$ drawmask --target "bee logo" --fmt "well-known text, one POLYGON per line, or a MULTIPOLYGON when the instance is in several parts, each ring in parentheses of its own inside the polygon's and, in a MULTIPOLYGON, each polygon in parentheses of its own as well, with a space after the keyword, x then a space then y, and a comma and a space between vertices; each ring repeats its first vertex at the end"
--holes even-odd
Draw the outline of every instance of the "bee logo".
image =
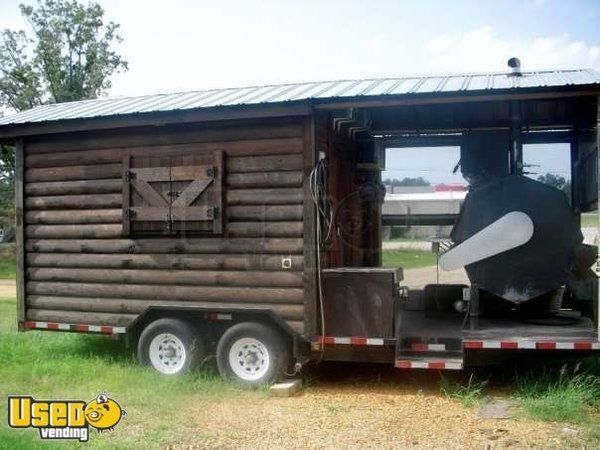
POLYGON ((96 399, 91 401, 86 404, 84 411, 85 418, 89 425, 98 430, 98 432, 109 431, 113 431, 115 427, 126 414, 126 413, 116 401, 110 398, 105 394, 99 394, 96 399))

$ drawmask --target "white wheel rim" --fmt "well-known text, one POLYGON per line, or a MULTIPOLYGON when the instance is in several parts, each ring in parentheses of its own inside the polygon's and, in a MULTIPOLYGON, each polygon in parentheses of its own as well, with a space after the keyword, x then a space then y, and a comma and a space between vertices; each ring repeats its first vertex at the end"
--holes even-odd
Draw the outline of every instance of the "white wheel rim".
POLYGON ((229 352, 229 363, 232 370, 237 377, 245 381, 254 381, 263 377, 270 367, 270 356, 267 347, 260 341, 254 338, 247 337, 236 340, 232 345, 229 352))
POLYGON ((158 371, 164 374, 174 374, 179 372, 183 367, 186 361, 187 353, 184 345, 180 338, 173 334, 169 333, 161 333, 154 337, 151 342, 149 348, 149 356, 152 366, 158 371))

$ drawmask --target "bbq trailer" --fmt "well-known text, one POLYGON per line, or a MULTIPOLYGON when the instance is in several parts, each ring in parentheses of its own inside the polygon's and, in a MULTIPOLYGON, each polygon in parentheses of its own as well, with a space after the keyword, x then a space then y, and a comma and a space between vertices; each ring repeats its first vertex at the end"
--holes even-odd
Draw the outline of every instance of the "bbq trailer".
MULTIPOLYGON (((19 331, 42 330, 125 335, 136 348, 140 360, 165 374, 181 374, 215 354, 220 372, 250 386, 269 382, 311 361, 332 360, 389 363, 401 369, 457 369, 519 353, 585 355, 599 350, 598 329, 597 247, 581 243, 580 215, 598 207, 598 135, 600 74, 590 70, 522 71, 514 60, 509 72, 305 83, 93 100, 48 105, 0 118, 0 139, 16 148, 17 293, 19 331), (437 243, 440 270, 465 267, 470 282, 463 284, 440 284, 434 279, 422 289, 409 289, 402 283, 402 268, 381 268, 382 184, 386 148, 460 146, 460 170, 471 185, 458 217, 428 217, 427 223, 454 226, 446 241, 437 243), (523 144, 562 143, 570 145, 572 192, 570 200, 560 191, 524 177, 523 144)), ((410 217, 385 217, 385 225, 406 224, 410 217)))

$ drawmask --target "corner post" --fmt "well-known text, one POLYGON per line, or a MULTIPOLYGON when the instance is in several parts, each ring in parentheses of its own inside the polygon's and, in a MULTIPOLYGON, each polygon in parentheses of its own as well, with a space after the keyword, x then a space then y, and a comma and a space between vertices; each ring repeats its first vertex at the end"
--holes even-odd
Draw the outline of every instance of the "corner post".
POLYGON ((23 139, 17 139, 15 147, 15 173, 14 177, 15 189, 15 210, 16 254, 16 282, 17 304, 17 313, 18 327, 20 331, 24 331, 23 324, 26 320, 25 299, 25 264, 24 219, 24 143, 23 139))

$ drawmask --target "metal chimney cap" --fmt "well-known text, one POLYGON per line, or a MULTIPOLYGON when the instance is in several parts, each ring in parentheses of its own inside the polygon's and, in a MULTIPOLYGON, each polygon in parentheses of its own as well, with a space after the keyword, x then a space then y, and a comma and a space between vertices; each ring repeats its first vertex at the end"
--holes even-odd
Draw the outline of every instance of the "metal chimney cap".
POLYGON ((521 62, 519 58, 515 57, 511 57, 507 62, 509 69, 509 75, 518 76, 522 75, 521 70, 521 62))

